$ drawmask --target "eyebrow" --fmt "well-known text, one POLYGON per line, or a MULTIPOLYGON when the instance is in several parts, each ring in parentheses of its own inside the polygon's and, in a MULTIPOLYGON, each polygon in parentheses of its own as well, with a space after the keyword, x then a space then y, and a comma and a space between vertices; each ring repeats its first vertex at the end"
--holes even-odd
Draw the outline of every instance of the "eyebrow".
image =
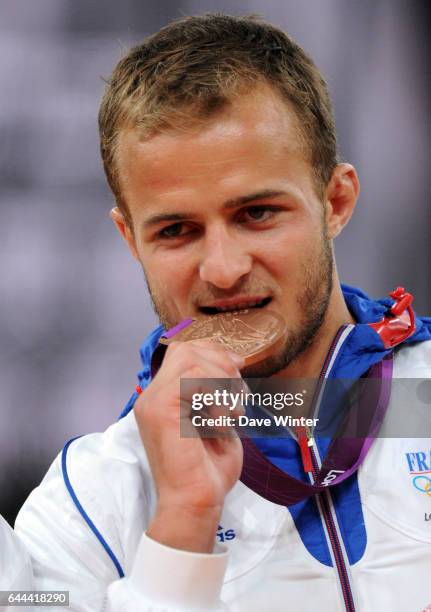
MULTIPOLYGON (((242 206, 248 203, 264 199, 273 198, 284 195, 287 195, 287 192, 278 190, 270 190, 268 189, 227 200, 223 205, 223 209, 234 209, 242 206)), ((142 224, 142 228, 147 228, 163 222, 179 222, 193 219, 197 216, 186 212, 178 212, 174 213, 161 213, 153 215, 144 220, 142 224)))

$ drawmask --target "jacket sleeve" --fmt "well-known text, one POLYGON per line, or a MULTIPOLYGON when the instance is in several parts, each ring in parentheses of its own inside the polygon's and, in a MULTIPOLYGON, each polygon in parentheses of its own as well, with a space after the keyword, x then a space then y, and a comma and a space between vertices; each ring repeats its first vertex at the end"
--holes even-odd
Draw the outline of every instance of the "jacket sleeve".
POLYGON ((103 609, 107 586, 118 576, 105 558, 103 549, 77 510, 70 497, 64 484, 61 469, 61 456, 54 461, 40 485, 32 492, 19 513, 15 525, 15 530, 24 544, 31 558, 33 569, 35 590, 69 591, 69 609, 79 612, 96 612, 103 609))
POLYGON ((17 536, 5 520, 0 515, 0 590, 31 590, 33 586, 33 577, 30 559, 23 545, 17 536))
MULTIPOLYGON (((65 485, 60 457, 54 462, 41 484, 30 495, 17 517, 16 530, 30 555, 33 567, 35 590, 69 590, 69 610, 76 612, 124 612, 129 610, 135 612, 208 610, 217 609, 228 553, 219 549, 208 555, 176 550, 162 545, 141 534, 134 558, 125 558, 124 542, 130 526, 126 525, 107 481, 101 481, 103 469, 91 474, 95 461, 89 461, 82 450, 80 454, 87 468, 86 473, 80 472, 81 492, 85 489, 85 503, 91 505, 90 514, 107 539, 126 575, 121 579, 106 551, 78 510, 65 485), (103 516, 103 525, 97 524, 103 516)), ((76 472, 72 478, 76 483, 78 479, 76 472)))
MULTIPOLYGON (((30 591, 34 589, 31 561, 21 541, 4 519, 0 515, 0 591, 30 591)), ((0 610, 3 612, 13 612, 16 608, 16 604, 12 605, 8 605, 9 601, 7 593, 3 593, 0 602, 0 610)), ((23 612, 34 612, 40 608, 31 607, 20 605, 19 609, 23 612)))
POLYGON ((131 572, 129 577, 113 582, 108 589, 107 612, 116 612, 120 610, 133 610, 137 612, 168 612, 213 610, 215 611, 228 610, 220 601, 220 593, 227 562, 228 552, 221 546, 212 554, 193 553, 175 549, 162 545, 143 534, 137 552, 131 572))

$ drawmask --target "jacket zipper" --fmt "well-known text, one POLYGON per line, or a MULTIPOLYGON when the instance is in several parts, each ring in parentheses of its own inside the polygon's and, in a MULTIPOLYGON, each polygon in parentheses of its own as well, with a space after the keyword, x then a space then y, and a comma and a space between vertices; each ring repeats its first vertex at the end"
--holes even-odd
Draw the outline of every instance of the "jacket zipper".
MULTIPOLYGON (((355 612, 355 607, 352 589, 350 582, 349 574, 347 569, 342 547, 339 539, 334 517, 335 511, 331 509, 332 501, 330 492, 327 490, 317 495, 320 509, 324 519, 334 558, 343 596, 346 612, 355 612)), ((317 479, 319 468, 318 462, 313 448, 310 448, 310 452, 312 464, 312 472, 314 481, 317 479)))
MULTIPOLYGON (((344 555, 337 530, 335 512, 329 490, 326 490, 316 496, 319 508, 325 524, 331 547, 343 598, 346 612, 356 612, 352 589, 344 555)), ((320 466, 313 447, 314 443, 312 436, 307 427, 297 428, 297 436, 300 447, 304 470, 312 475, 313 483, 317 479, 320 466)), ((327 375, 329 369, 332 364, 332 359, 340 338, 347 327, 343 326, 339 330, 329 350, 320 374, 318 386, 320 388, 327 375)))

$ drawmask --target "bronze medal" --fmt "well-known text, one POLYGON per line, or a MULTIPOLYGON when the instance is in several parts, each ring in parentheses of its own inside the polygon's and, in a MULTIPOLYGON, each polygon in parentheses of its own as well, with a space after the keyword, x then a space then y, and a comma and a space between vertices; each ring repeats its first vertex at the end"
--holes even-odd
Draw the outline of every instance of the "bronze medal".
POLYGON ((272 310, 246 309, 239 311, 222 313, 196 319, 187 319, 164 334, 159 341, 162 345, 167 345, 174 341, 184 342, 201 339, 218 342, 230 351, 236 352, 245 358, 245 367, 260 362, 275 352, 283 343, 286 333, 286 324, 282 316, 272 310))

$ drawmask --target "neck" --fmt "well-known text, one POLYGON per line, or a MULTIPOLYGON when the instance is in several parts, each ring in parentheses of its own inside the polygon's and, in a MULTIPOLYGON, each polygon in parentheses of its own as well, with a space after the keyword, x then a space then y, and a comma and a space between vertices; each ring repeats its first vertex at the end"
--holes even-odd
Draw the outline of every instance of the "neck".
POLYGON ((309 346, 283 370, 274 375, 274 377, 295 378, 316 378, 320 375, 324 362, 338 329, 343 325, 356 323, 348 309, 342 293, 338 278, 334 278, 334 287, 328 307, 322 324, 309 346))

